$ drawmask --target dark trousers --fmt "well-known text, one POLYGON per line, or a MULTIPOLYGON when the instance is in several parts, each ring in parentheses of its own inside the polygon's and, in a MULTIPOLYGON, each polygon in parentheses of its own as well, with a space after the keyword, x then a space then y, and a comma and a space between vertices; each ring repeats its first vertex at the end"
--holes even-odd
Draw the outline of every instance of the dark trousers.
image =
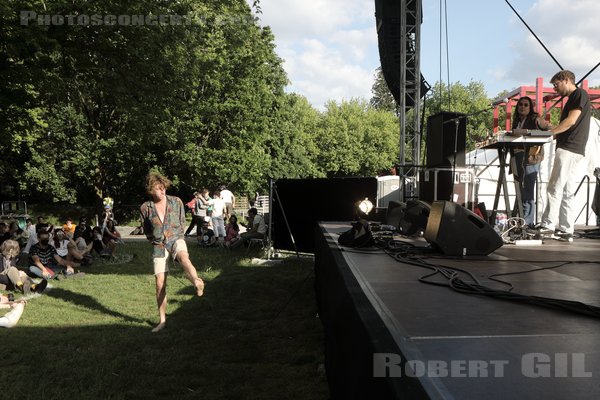
POLYGON ((192 220, 185 233, 185 235, 187 235, 192 231, 195 226, 198 232, 199 228, 200 229, 202 221, 203 221, 203 217, 194 215, 192 216, 192 220))

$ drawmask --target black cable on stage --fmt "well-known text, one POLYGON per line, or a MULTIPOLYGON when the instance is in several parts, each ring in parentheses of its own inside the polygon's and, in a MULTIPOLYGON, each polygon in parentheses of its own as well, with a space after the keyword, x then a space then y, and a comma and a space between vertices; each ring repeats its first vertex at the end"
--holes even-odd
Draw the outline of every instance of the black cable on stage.
MULTIPOLYGON (((399 253, 389 252, 389 255, 399 262, 431 270, 432 272, 420 277, 419 282, 440 286, 446 286, 458 292, 465 294, 479 295, 548 308, 558 309, 593 317, 600 318, 600 307, 595 306, 576 301, 545 297, 525 295, 512 292, 513 286, 511 283, 500 280, 494 277, 500 276, 513 275, 523 273, 529 273, 547 269, 557 268, 572 263, 581 263, 579 262, 564 262, 559 265, 509 273, 501 273, 488 276, 488 279, 509 286, 509 290, 503 290, 495 289, 482 285, 472 273, 459 268, 435 265, 421 259, 415 260, 399 253), (446 280, 445 282, 433 281, 429 279, 437 275, 442 275, 446 280), (473 283, 467 282, 460 278, 459 273, 466 274, 473 283)), ((596 262, 582 262, 585 263, 598 263, 596 262)))

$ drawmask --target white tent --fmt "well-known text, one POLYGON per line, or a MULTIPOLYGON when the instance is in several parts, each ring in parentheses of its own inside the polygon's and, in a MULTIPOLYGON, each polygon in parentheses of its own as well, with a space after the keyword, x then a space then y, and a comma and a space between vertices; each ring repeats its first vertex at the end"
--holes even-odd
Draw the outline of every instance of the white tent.
MULTIPOLYGON (((586 152, 586 161, 580 170, 573 174, 573 179, 582 184, 576 195, 577 210, 579 214, 575 224, 583 224, 596 225, 596 216, 591 208, 593 198, 596 185, 596 179, 593 173, 595 168, 600 167, 600 120, 592 117, 586 152)), ((499 170, 498 150, 494 149, 478 149, 466 154, 466 165, 474 170, 476 179, 475 189, 475 197, 479 203, 484 202, 487 210, 492 210, 496 192, 499 170)), ((546 188, 554 157, 555 145, 553 141, 544 145, 545 158, 542 163, 537 188, 537 206, 536 210, 537 216, 536 221, 540 221, 546 202, 546 188)), ((512 174, 507 176, 510 204, 505 204, 504 198, 501 193, 498 209, 504 211, 513 209, 515 198, 515 191, 512 174)))

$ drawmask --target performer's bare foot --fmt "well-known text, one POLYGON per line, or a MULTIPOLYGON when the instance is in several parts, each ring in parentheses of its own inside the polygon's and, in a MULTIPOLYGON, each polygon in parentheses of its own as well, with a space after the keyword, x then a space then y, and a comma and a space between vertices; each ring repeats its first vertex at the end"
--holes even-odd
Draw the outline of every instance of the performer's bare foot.
POLYGON ((154 333, 158 332, 163 329, 166 325, 166 322, 162 322, 157 325, 157 326, 152 329, 152 333, 154 333))
POLYGON ((202 279, 200 278, 196 278, 195 287, 197 291, 197 296, 199 296, 199 297, 203 295, 204 285, 204 283, 202 279))

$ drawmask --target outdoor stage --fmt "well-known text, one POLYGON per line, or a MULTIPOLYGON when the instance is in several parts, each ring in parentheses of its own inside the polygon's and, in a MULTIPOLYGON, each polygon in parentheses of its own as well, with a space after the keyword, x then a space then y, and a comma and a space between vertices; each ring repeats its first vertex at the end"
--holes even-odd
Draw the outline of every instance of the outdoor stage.
MULTIPOLYGON (((383 252, 370 252, 340 247, 337 243, 338 234, 349 229, 349 223, 320 223, 317 229, 315 240, 317 302, 325 333, 326 368, 332 396, 336 399, 420 399, 600 399, 600 319, 570 312, 476 295, 464 294, 445 287, 422 283, 417 279, 433 271, 397 261, 383 252)), ((572 243, 553 241, 537 246, 505 245, 488 256, 461 258, 436 256, 428 262, 471 271, 483 285, 503 290, 507 287, 488 279, 491 274, 515 272, 560 265, 567 261, 574 262, 560 267, 498 278, 511 283, 516 293, 577 301, 600 307, 600 241, 593 239, 577 239, 572 243)), ((414 239, 419 246, 428 246, 424 239, 414 239)), ((444 281, 438 277, 430 280, 444 281)))

